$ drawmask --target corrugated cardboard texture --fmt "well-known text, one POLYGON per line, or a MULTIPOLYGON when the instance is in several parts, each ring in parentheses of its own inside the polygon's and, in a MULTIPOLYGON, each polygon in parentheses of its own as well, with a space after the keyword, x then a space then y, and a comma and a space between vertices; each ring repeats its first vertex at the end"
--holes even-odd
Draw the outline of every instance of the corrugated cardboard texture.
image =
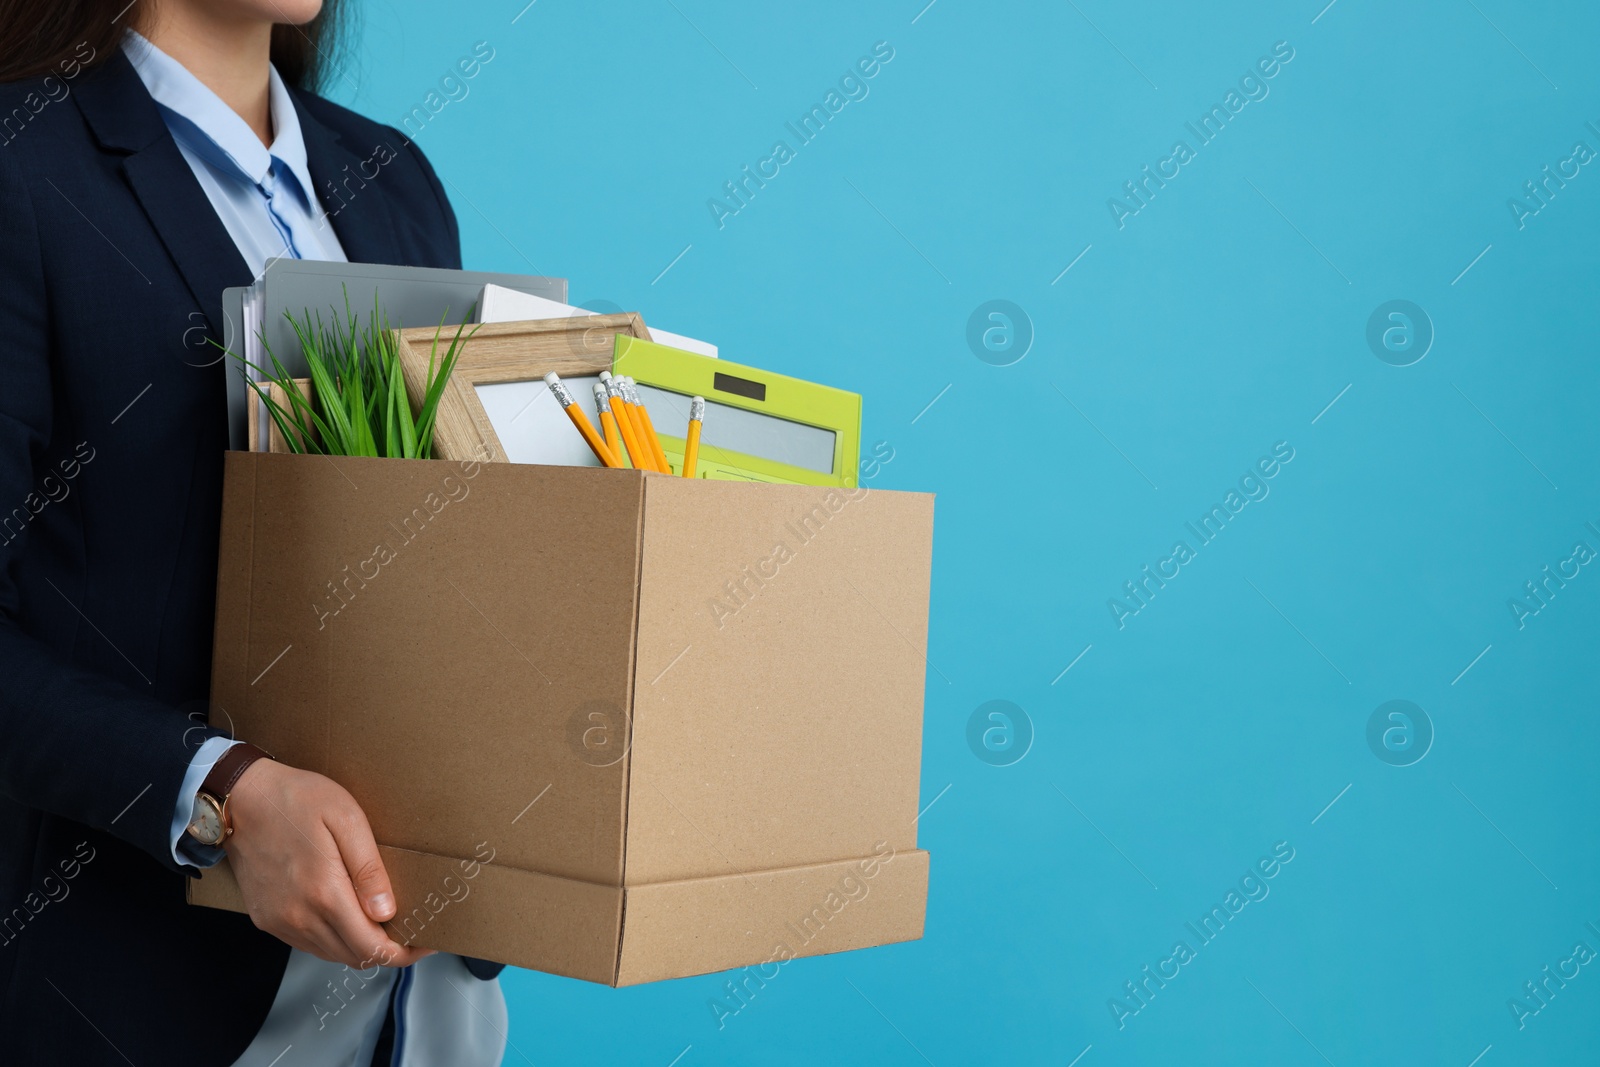
POLYGON ((778 961, 916 939, 923 933, 929 862, 928 852, 916 850, 896 854, 890 863, 877 865, 872 876, 863 874, 863 860, 630 887, 626 890, 624 945, 616 985, 630 985, 745 966, 758 967, 757 977, 774 977, 778 961))
POLYGON ((495 849, 496 864, 614 885, 620 884, 625 760, 597 767, 575 755, 573 735, 583 708, 626 709, 633 639, 642 474, 485 463, 469 478, 457 463, 230 453, 227 458, 219 605, 213 683, 214 719, 290 764, 327 774, 359 798, 382 844, 448 856, 469 856, 480 841, 495 849))
MULTIPOLYGON (((923 934, 930 854, 920 850, 896 853, 886 865, 880 855, 796 868, 615 888, 484 864, 467 878, 460 861, 379 846, 398 896, 409 908, 386 927, 399 942, 445 950, 608 985, 625 986, 752 965, 770 979, 778 961, 918 939, 923 934), (619 929, 623 948, 618 962, 619 929)), ((193 890, 205 886, 208 906, 244 911, 237 885, 225 863, 205 872, 193 890)))
POLYGON ((613 984, 623 909, 623 889, 482 863, 469 878, 460 860, 388 848, 379 849, 405 911, 385 926, 396 940, 517 965, 604 984, 613 984))
MULTIPOLYGON (((609 984, 629 984, 767 961, 781 941, 798 957, 921 936, 928 856, 915 848, 932 515, 931 496, 677 479, 627 470, 230 453, 227 459, 213 685, 214 721, 292 764, 325 773, 350 789, 370 817, 403 912, 392 933, 417 944, 609 984), (782 934, 818 909, 813 936, 782 934)), ((242 911, 238 889, 224 864, 189 885, 191 902, 242 911)))
MULTIPOLYGON (((402 910, 385 928, 397 942, 485 958, 607 985, 614 985, 625 889, 379 845, 379 850, 402 910)), ((241 892, 226 860, 189 883, 189 902, 236 912, 246 911, 241 892)))
POLYGON ((880 840, 899 850, 915 848, 931 542, 931 495, 654 478, 647 481, 626 870, 628 884, 797 866, 865 855, 880 840))

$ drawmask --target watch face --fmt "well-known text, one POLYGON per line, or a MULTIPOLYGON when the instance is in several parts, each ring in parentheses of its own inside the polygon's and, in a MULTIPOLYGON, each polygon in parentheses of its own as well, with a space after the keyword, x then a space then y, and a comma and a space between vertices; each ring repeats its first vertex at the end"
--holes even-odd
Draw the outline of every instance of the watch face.
POLYGON ((221 810, 213 798, 202 793, 197 795, 193 808, 192 815, 186 831, 201 844, 211 846, 219 844, 224 838, 224 827, 221 810))

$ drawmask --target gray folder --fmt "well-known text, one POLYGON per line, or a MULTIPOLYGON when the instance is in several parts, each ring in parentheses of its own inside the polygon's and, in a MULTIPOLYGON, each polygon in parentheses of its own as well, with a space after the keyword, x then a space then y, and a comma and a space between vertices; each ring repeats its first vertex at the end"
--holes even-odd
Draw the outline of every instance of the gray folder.
MULTIPOLYGON (((442 317, 449 326, 465 322, 484 285, 491 283, 560 302, 567 301, 566 279, 500 273, 285 259, 270 260, 256 284, 263 290, 261 329, 267 346, 295 377, 308 373, 294 332, 285 316, 285 311, 300 319, 309 309, 314 319, 319 312, 324 322, 343 322, 347 291, 351 310, 365 328, 377 299, 391 327, 438 326, 442 317)), ((225 356, 230 449, 247 449, 248 391, 239 359, 225 356)), ((251 288, 237 287, 223 290, 223 343, 231 353, 245 354, 244 301, 251 288)))

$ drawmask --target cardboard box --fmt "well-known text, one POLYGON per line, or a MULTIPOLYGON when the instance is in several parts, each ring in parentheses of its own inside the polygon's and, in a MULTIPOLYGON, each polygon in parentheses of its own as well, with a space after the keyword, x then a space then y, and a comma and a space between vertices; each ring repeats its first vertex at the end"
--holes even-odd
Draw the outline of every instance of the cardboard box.
MULTIPOLYGON (((932 520, 931 495, 685 479, 630 470, 236 453, 226 457, 213 684, 213 721, 295 765, 326 774, 348 788, 367 812, 398 895, 397 940, 611 985, 627 985, 921 937, 930 861, 916 842, 932 520)), ((189 884, 192 903, 243 911, 226 862, 189 884)))

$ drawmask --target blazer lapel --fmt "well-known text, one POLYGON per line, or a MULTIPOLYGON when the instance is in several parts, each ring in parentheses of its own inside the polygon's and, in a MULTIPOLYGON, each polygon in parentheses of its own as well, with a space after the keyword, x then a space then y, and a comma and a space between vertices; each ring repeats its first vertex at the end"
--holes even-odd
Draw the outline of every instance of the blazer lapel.
POLYGON ((215 337, 223 337, 222 289, 251 284, 249 268, 173 140, 157 107, 130 62, 120 50, 72 95, 103 148, 125 154, 121 170, 208 322, 215 337))
POLYGON ((344 145, 339 135, 315 118, 304 105, 297 91, 292 90, 307 152, 307 163, 317 196, 349 261, 369 263, 398 264, 401 257, 392 219, 381 187, 382 173, 373 171, 375 160, 361 158, 344 145))
MULTIPOLYGON (((223 336, 222 289, 251 284, 251 272, 170 134, 158 108, 129 60, 120 51, 85 79, 72 96, 103 148, 124 155, 122 166, 125 177, 218 339, 223 336)), ((311 114, 293 90, 315 191, 350 262, 397 263, 401 253, 379 174, 373 175, 374 160, 363 160, 343 144, 339 136, 311 114)))

